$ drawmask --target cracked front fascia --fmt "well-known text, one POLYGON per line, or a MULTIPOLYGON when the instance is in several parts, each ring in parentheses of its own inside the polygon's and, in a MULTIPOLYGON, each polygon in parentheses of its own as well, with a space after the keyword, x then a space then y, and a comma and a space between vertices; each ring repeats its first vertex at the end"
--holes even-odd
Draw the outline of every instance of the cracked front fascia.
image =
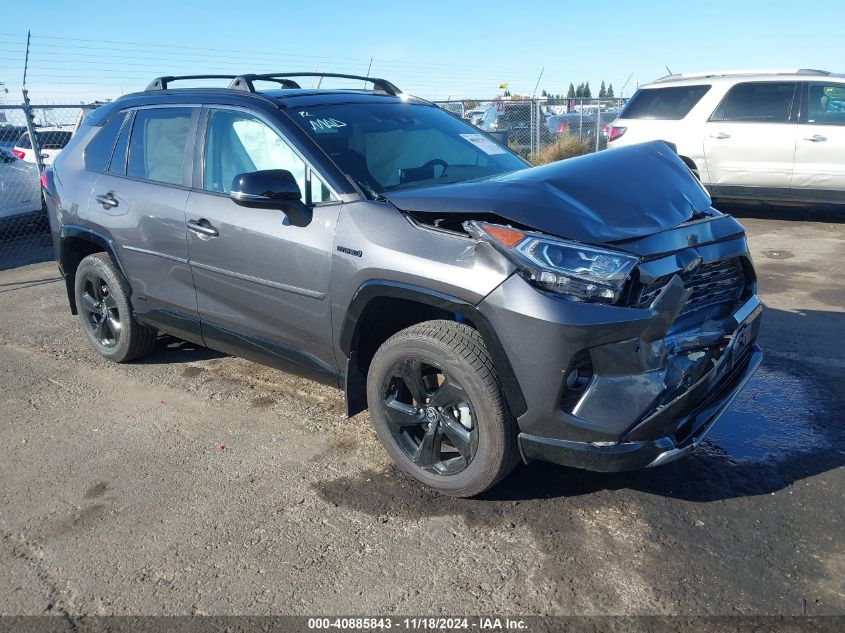
POLYGON ((591 348, 590 352, 594 373, 591 383, 572 411, 573 415, 595 423, 611 425, 619 429, 630 429, 649 412, 664 403, 672 400, 710 370, 732 332, 728 320, 706 322, 697 328, 674 335, 667 334, 690 294, 678 276, 674 276, 649 307, 655 314, 638 337, 591 348))

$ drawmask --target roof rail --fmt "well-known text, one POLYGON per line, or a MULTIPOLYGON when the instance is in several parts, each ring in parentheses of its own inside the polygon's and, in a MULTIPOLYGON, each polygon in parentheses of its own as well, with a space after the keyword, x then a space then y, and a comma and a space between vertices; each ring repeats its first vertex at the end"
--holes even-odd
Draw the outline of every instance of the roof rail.
POLYGON ((833 74, 828 71, 813 69, 788 68, 790 69, 754 69, 740 70, 718 71, 709 71, 666 75, 652 82, 657 83, 687 79, 721 77, 755 75, 796 75, 827 76, 833 74))
POLYGON ((288 78, 295 77, 319 77, 321 81, 325 78, 339 78, 359 80, 373 84, 374 89, 395 96, 402 94, 401 90, 389 81, 378 78, 356 75, 332 73, 301 72, 297 73, 278 73, 256 74, 247 74, 235 77, 228 88, 250 92, 255 92, 254 81, 268 81, 278 83, 287 88, 300 88, 300 84, 288 78))
POLYGON ((171 82, 185 80, 208 79, 234 79, 238 77, 237 75, 228 75, 207 74, 203 75, 166 76, 155 78, 146 88, 145 91, 160 90, 166 90, 171 82))

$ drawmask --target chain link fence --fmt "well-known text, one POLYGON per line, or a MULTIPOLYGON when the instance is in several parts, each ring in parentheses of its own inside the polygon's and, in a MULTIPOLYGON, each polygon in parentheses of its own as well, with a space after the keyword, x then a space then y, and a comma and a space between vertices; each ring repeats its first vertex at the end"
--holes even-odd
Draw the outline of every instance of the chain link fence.
POLYGON ((438 106, 466 120, 495 137, 514 151, 535 163, 542 163, 601 150, 606 147, 606 128, 621 112, 626 100, 616 98, 606 99, 578 98, 574 99, 501 97, 494 99, 470 99, 435 101, 438 106))
POLYGON ((41 193, 40 174, 44 167, 52 163, 59 151, 67 144, 84 113, 90 106, 60 104, 32 105, 24 103, 20 105, 0 105, 0 270, 52 259, 52 249, 48 220, 41 193))

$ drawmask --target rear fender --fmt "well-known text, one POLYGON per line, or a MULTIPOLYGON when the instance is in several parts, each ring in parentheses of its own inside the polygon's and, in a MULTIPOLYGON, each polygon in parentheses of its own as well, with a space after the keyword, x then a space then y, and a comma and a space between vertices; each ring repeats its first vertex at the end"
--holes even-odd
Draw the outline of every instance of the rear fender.
POLYGON ((59 238, 58 261, 59 267, 65 282, 71 314, 78 314, 75 298, 75 273, 79 263, 85 256, 94 252, 107 252, 115 263, 126 281, 129 280, 121 260, 117 254, 117 247, 110 238, 94 230, 78 225, 69 224, 62 227, 59 238), (85 247, 80 247, 83 243, 85 247))

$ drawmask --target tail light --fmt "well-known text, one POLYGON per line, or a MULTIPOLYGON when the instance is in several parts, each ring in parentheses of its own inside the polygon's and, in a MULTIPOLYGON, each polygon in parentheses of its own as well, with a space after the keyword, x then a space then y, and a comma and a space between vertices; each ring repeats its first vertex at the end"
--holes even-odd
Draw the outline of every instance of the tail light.
POLYGON ((61 206, 61 201, 55 187, 55 181, 51 165, 47 167, 40 173, 40 182, 45 198, 51 200, 57 209, 61 206))
POLYGON ((24 151, 17 149, 12 149, 12 154, 16 156, 17 158, 22 160, 24 159, 26 155, 24 151))
POLYGON ((557 128, 557 133, 558 135, 562 135, 567 133, 569 127, 568 123, 564 122, 560 122, 557 128))
POLYGON ((627 128, 623 127, 619 127, 611 125, 608 125, 606 129, 607 129, 607 137, 608 143, 613 141, 621 137, 626 132, 627 128))

